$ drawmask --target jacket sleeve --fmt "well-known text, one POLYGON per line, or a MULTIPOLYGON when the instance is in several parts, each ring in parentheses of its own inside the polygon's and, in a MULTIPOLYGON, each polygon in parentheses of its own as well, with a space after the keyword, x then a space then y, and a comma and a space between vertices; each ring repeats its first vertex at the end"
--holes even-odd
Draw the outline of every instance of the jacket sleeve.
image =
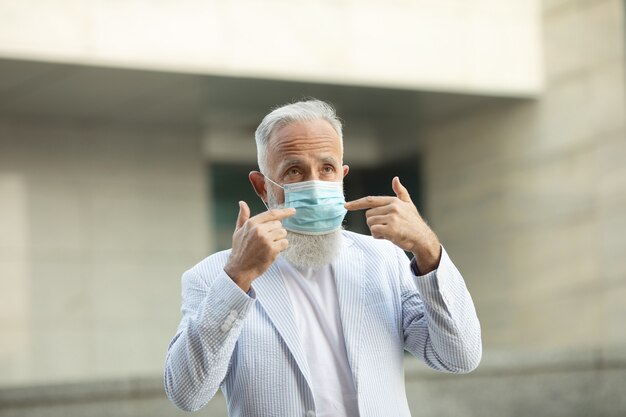
POLYGON ((455 373, 466 373, 476 369, 481 359, 482 353, 481 330, 472 299, 461 275, 442 246, 442 255, 438 269, 422 276, 415 276, 406 256, 399 250, 401 274, 402 315, 405 349, 434 369, 441 371, 455 373))
POLYGON ((191 270, 184 273, 182 279, 182 318, 176 334, 169 346, 165 364, 164 379, 165 391, 171 402, 185 411, 195 411, 205 405, 215 394, 228 372, 230 359, 235 348, 245 316, 254 302, 254 289, 247 294, 238 287, 221 268, 209 285, 191 270))

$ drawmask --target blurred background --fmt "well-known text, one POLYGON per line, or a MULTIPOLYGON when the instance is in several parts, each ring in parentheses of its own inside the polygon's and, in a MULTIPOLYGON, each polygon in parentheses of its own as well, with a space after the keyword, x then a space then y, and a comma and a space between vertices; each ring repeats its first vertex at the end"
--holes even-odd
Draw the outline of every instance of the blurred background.
MULTIPOLYGON (((316 1, 254 0, 0 0, 0 416, 174 416, 183 414, 166 401, 161 383, 165 352, 180 318, 180 275, 215 250, 229 247, 239 199, 247 200, 256 212, 263 210, 246 177, 256 165, 253 131, 271 107, 309 96, 332 101, 345 123, 345 162, 352 167, 346 182, 348 198, 391 193, 391 178, 398 174, 464 275, 483 325, 484 359, 477 372, 462 376, 437 375, 409 356, 406 363, 407 394, 414 416, 626 416, 626 259, 625 14, 622 0, 320 0, 316 1)), ((197 415, 226 416, 224 401, 220 394, 197 415)), ((366 233, 362 217, 349 217, 347 228, 366 233)))

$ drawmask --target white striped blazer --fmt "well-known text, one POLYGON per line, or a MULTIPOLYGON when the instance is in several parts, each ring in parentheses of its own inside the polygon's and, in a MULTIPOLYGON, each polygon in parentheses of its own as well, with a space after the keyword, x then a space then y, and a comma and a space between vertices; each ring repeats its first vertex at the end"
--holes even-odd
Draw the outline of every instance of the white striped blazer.
MULTIPOLYGON (((275 264, 253 282, 251 290, 246 294, 222 271, 230 252, 224 251, 211 255, 182 275, 182 319, 167 352, 164 376, 165 389, 169 399, 179 408, 189 411, 198 410, 211 399, 219 388, 224 392, 230 417, 309 417, 315 415, 315 403, 310 386, 310 374, 301 344, 316 342, 311 340, 300 340, 288 294, 278 268, 275 264)), ((404 350, 408 351, 433 368, 445 372, 464 373, 475 369, 481 357, 480 327, 473 304, 462 277, 443 249, 439 268, 425 276, 415 277, 404 253, 390 242, 344 231, 341 251, 332 266, 335 278, 347 353, 358 397, 360 417, 399 417, 410 416, 404 385, 404 350)))

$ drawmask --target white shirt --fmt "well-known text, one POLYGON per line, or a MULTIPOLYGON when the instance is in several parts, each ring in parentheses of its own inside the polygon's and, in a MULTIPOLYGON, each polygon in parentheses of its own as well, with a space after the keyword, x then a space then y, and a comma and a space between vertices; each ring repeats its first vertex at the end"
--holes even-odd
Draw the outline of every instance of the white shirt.
POLYGON ((312 380, 312 389, 316 407, 316 417, 358 417, 358 402, 351 371, 347 356, 334 276, 330 265, 315 270, 311 268, 304 269, 295 267, 279 256, 278 262, 293 308, 295 321, 300 333, 301 344, 307 360, 312 380))

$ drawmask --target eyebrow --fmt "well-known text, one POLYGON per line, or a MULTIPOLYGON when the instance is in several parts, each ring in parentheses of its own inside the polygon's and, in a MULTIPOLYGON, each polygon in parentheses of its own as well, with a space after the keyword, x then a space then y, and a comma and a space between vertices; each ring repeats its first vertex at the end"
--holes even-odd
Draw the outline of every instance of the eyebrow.
POLYGON ((290 160, 286 160, 282 161, 279 163, 279 167, 285 167, 294 165, 298 165, 302 164, 303 161, 298 159, 292 159, 290 160))
POLYGON ((303 161, 299 159, 290 159, 292 160, 288 160, 284 161, 284 164, 290 164, 288 165, 297 164, 301 164, 303 161))
MULTIPOLYGON (((288 159, 290 160, 285 160, 279 163, 279 168, 283 169, 286 167, 301 165, 304 161, 300 159, 288 159)), ((333 157, 324 157, 319 160, 325 163, 330 163, 334 165, 338 165, 339 164, 337 160, 333 157)))
POLYGON ((321 159, 323 161, 321 162, 326 162, 334 164, 338 164, 338 161, 333 157, 325 157, 321 159))

